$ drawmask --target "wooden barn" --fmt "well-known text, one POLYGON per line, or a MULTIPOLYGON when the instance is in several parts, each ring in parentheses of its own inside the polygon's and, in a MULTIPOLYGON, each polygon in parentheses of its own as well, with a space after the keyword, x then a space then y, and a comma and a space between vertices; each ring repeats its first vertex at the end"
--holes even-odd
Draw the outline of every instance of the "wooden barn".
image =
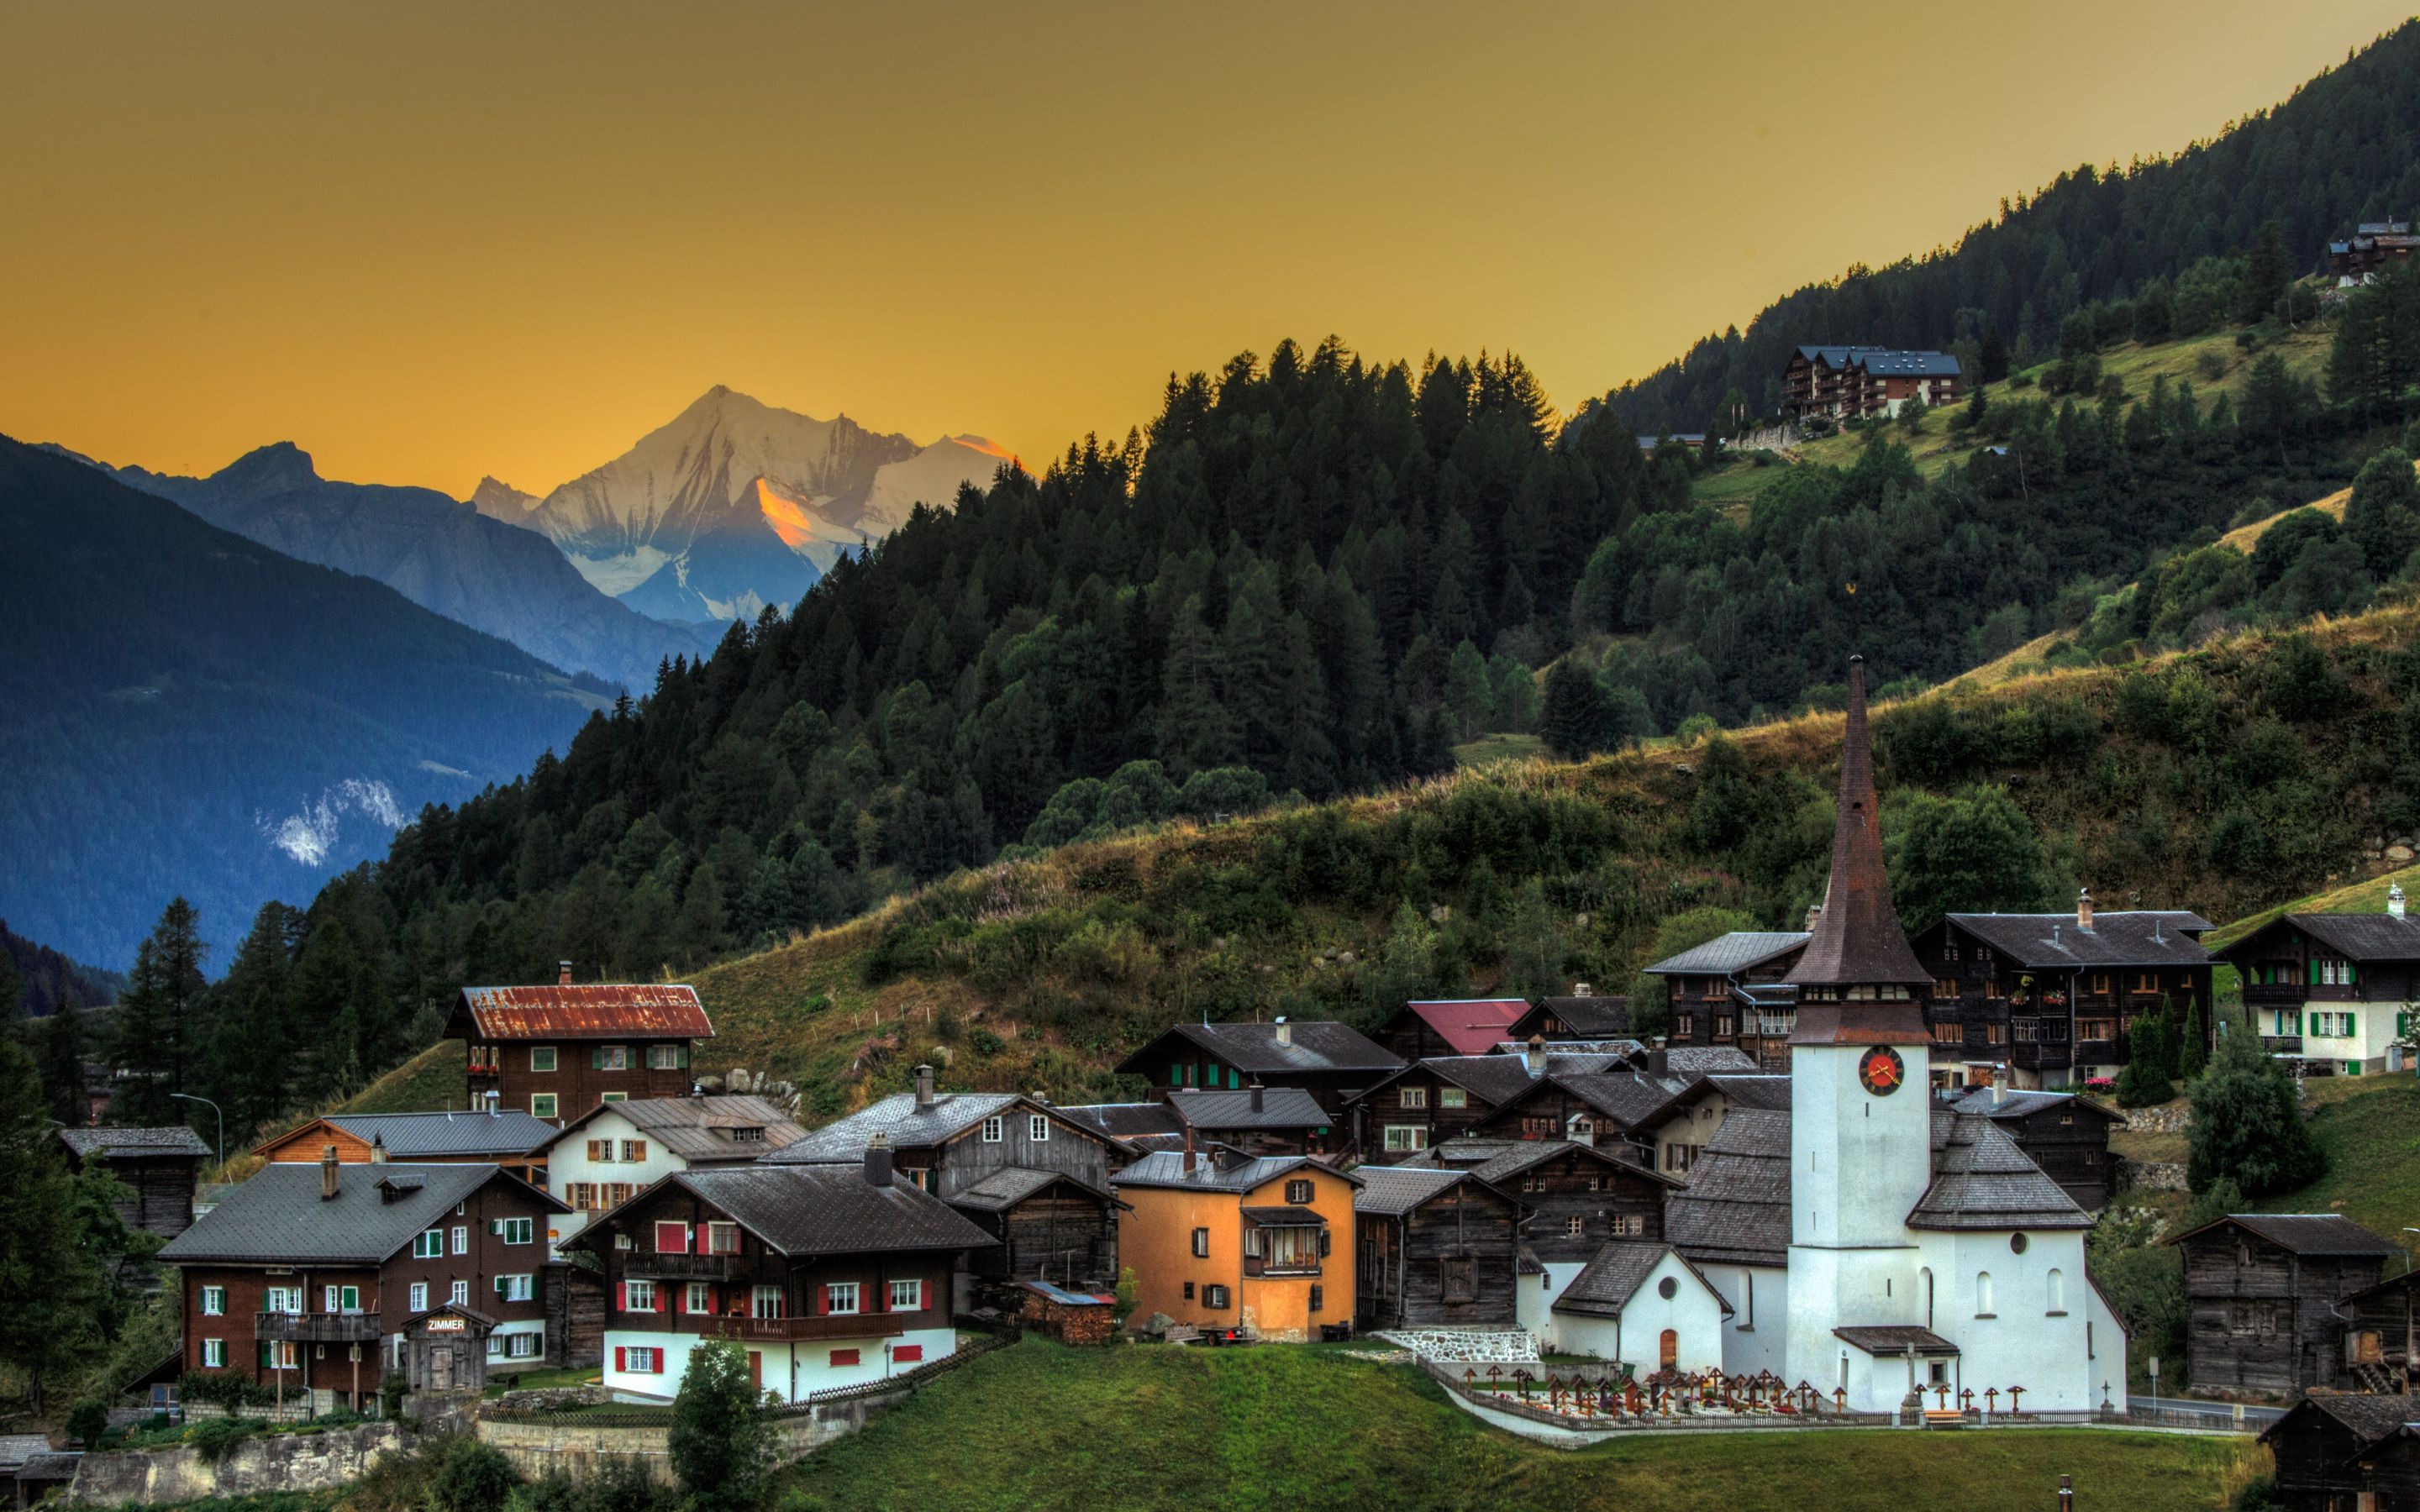
POLYGON ((1510 1325, 1515 1321, 1520 1221, 1527 1211, 1520 1202, 1467 1171, 1431 1168, 1374 1167, 1360 1171, 1366 1184, 1354 1196, 1357 1248, 1355 1322, 1361 1329, 1418 1326, 1510 1325))
POLYGON ((1363 1159, 1393 1165, 1467 1133, 1549 1074, 1596 1073, 1624 1066, 1621 1056, 1612 1053, 1552 1054, 1542 1041, 1520 1055, 1474 1055, 1433 1057, 1405 1067, 1357 1096, 1347 1108, 1363 1159))
POLYGON ((2169 1240, 2182 1251, 2188 1308, 2188 1379, 2197 1393, 2237 1396, 2288 1396, 2314 1388, 2340 1388, 2350 1376, 2343 1360, 2345 1319, 2335 1304, 2378 1285, 2386 1260, 2402 1255, 2397 1245, 2337 1214, 2230 1214, 2169 1240))
POLYGON ((73 1165, 80 1166, 95 1152, 106 1159, 114 1178, 133 1191, 133 1196, 116 1205, 120 1218, 131 1227, 172 1238, 192 1226, 199 1166, 212 1156, 210 1149, 187 1126, 153 1128, 64 1127, 57 1131, 73 1165))
POLYGON ((1950 1105, 1955 1112, 1986 1117, 2009 1134, 2022 1150, 2087 1212, 2106 1206, 2115 1193, 2116 1162, 2109 1149, 2109 1134, 2126 1122, 2124 1115, 2089 1099, 2065 1092, 2014 1091, 1996 1086, 1973 1090, 1950 1105))
POLYGON ((2411 1398, 2401 1396, 2320 1394, 2307 1397, 2261 1433, 2275 1458, 2274 1505, 2290 1512, 2405 1512, 2420 1507, 2420 1432, 2415 1432, 2411 1398))

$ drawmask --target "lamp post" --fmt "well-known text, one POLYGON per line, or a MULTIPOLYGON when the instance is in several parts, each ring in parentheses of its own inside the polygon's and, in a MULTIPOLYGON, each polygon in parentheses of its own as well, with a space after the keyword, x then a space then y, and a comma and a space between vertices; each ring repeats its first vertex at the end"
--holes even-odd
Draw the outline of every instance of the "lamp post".
POLYGON ((171 1099, 194 1101, 211 1107, 217 1119, 218 1134, 218 1159, 223 1174, 225 1164, 224 1134, 224 1117, 219 1105, 210 1100, 191 1094, 170 1093, 171 1099))

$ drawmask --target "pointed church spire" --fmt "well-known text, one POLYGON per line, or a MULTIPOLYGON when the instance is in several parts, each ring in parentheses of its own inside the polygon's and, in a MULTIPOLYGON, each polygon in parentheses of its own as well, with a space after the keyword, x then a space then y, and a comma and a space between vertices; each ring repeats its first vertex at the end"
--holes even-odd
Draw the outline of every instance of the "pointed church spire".
POLYGON ((1806 992, 1806 988, 1883 988, 1876 994, 1841 994, 1854 998, 1907 1001, 1904 990, 1927 986, 1931 979, 1910 949, 1891 902, 1881 840, 1865 698, 1863 656, 1851 658, 1846 725, 1831 873, 1824 903, 1801 962, 1785 980, 1802 988, 1802 1002, 1834 995, 1806 992))

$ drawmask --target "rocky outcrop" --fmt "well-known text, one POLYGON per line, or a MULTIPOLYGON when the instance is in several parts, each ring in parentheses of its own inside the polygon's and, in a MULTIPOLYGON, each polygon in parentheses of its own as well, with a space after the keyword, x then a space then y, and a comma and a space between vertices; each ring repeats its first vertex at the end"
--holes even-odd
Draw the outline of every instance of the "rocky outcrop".
POLYGON ((405 1430, 395 1423, 375 1423, 346 1429, 263 1434, 240 1440, 214 1463, 190 1445, 153 1451, 85 1454, 82 1458, 64 1500, 95 1506, 156 1505, 266 1492, 314 1491, 336 1489, 357 1477, 381 1454, 409 1447, 405 1430))

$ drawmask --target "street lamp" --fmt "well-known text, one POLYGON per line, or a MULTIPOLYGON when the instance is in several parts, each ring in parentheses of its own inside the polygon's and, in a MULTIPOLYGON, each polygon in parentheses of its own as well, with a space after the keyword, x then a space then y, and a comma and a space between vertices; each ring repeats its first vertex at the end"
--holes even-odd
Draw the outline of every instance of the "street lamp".
POLYGON ((209 1099, 190 1094, 170 1093, 172 1099, 194 1101, 211 1107, 217 1119, 218 1134, 218 1157, 223 1175, 225 1163, 224 1144, 224 1115, 218 1104, 209 1099))

